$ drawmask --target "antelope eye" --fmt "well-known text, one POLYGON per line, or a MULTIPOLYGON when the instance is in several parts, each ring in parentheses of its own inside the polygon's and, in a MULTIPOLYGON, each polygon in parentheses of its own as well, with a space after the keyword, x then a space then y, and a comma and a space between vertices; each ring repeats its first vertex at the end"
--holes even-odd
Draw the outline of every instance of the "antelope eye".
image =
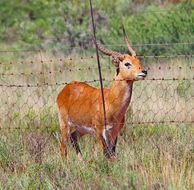
POLYGON ((125 66, 127 66, 127 67, 132 65, 130 64, 132 63, 127 62, 126 64, 125 62, 125 66))

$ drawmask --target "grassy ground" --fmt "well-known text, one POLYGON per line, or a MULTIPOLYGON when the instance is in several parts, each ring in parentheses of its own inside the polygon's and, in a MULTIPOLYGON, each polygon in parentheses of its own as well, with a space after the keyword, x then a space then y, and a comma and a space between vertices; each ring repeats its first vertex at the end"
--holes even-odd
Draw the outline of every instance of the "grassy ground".
POLYGON ((194 133, 193 126, 189 125, 171 126, 163 125, 145 126, 133 128, 127 124, 125 131, 119 139, 117 153, 118 151, 117 160, 110 162, 106 161, 96 150, 94 140, 95 139, 87 137, 81 141, 81 147, 83 151, 83 161, 80 161, 76 156, 70 144, 68 146, 68 157, 64 160, 60 157, 58 149, 58 141, 53 136, 49 137, 48 134, 41 135, 41 141, 39 134, 34 132, 26 132, 5 130, 1 135, 0 148, 0 172, 1 176, 0 181, 0 188, 3 189, 173 189, 193 189, 194 185, 193 174, 194 176, 193 137, 194 133), (42 143, 41 154, 34 141, 42 143), (36 160, 40 153, 41 164, 36 160), (30 135, 34 137, 28 141, 30 135))
MULTIPOLYGON (((131 106, 127 115, 127 122, 124 130, 119 138, 116 160, 111 162, 105 160, 96 147, 95 140, 91 137, 87 137, 80 141, 83 154, 83 162, 78 159, 70 144, 68 144, 68 158, 62 159, 59 154, 58 143, 58 124, 55 100, 58 92, 64 85, 60 83, 76 80, 87 81, 98 79, 95 59, 91 57, 86 59, 78 57, 72 54, 73 60, 67 57, 61 59, 51 56, 42 53, 34 56, 26 54, 17 61, 10 64, 10 60, 2 62, 0 69, 1 75, 0 82, 4 85, 17 84, 24 85, 24 87, 14 87, 0 86, 0 93, 1 98, 0 107, 0 189, 147 189, 168 189, 173 190, 194 189, 194 146, 193 142, 194 130, 194 125, 190 124, 134 125, 130 125, 131 122, 152 122, 169 121, 173 120, 178 121, 194 121, 194 95, 192 75, 193 67, 193 58, 188 59, 184 57, 170 58, 147 58, 142 60, 149 69, 149 74, 148 79, 157 78, 172 78, 183 77, 190 78, 190 80, 172 80, 168 81, 147 80, 135 83, 134 90, 131 106), (45 85, 36 87, 37 83, 45 85), (36 85, 28 87, 27 84, 36 85), (43 63, 39 60, 43 59, 43 63), (23 64, 20 60, 24 60, 23 64)), ((103 76, 109 81, 105 81, 105 86, 110 86, 110 81, 114 75, 114 69, 110 62, 106 59, 102 59, 102 64, 103 76)), ((99 86, 98 82, 88 82, 94 86, 99 86)))

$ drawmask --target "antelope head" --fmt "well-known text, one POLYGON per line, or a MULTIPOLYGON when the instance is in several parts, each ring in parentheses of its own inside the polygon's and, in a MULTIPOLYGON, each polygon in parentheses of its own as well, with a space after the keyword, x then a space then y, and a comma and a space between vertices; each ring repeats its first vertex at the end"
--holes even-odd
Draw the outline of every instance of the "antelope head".
POLYGON ((125 43, 131 55, 127 54, 122 54, 118 52, 106 49, 101 45, 98 42, 97 45, 98 49, 104 54, 110 56, 112 60, 112 62, 115 66, 117 70, 117 78, 121 79, 122 80, 132 80, 130 81, 142 80, 146 77, 147 73, 147 72, 140 62, 136 55, 136 53, 130 45, 129 42, 127 35, 126 35, 124 27, 123 26, 123 30, 125 43))

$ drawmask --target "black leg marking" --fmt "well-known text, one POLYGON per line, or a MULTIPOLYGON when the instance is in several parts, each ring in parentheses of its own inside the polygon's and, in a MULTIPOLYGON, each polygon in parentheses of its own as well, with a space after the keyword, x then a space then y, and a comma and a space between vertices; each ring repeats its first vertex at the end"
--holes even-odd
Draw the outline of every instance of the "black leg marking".
POLYGON ((116 149, 117 137, 115 141, 111 141, 110 138, 108 131, 105 131, 107 132, 102 135, 102 140, 104 147, 104 153, 105 157, 109 159, 114 156, 115 156, 115 151, 116 149))
POLYGON ((112 154, 115 155, 116 151, 116 147, 118 138, 117 136, 116 138, 113 145, 112 150, 112 154))
POLYGON ((75 150, 77 154, 81 154, 81 151, 79 145, 77 141, 78 141, 79 133, 77 131, 73 131, 75 132, 71 133, 70 138, 72 144, 74 149, 75 149, 75 150))

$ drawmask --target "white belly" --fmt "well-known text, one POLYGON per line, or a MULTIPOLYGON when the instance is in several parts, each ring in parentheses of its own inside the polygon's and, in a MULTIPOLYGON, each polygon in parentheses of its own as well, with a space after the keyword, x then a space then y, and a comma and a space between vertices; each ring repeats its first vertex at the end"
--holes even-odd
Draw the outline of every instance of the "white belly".
POLYGON ((88 126, 82 125, 78 125, 75 123, 71 121, 70 122, 69 120, 68 125, 70 128, 70 129, 74 129, 83 134, 88 134, 95 135, 95 131, 94 128, 92 128, 88 126))

